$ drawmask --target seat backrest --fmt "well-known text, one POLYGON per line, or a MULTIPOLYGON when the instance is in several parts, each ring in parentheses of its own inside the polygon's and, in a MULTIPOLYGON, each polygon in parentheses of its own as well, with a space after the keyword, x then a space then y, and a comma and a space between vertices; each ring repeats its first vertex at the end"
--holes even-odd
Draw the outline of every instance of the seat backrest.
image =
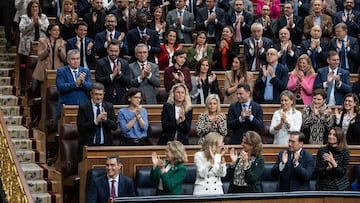
POLYGON ((98 177, 99 177, 106 174, 106 172, 105 168, 93 168, 89 170, 88 170, 87 174, 86 187, 86 197, 88 196, 87 192, 91 182, 98 177))
POLYGON ((135 185, 136 191, 135 191, 137 196, 151 196, 156 195, 156 187, 155 183, 151 181, 150 177, 150 173, 151 169, 149 168, 141 168, 137 170, 136 174, 135 185))
POLYGON ((113 145, 116 146, 120 146, 121 142, 121 133, 120 128, 118 125, 117 128, 115 131, 112 131, 113 141, 113 145))
POLYGON ((57 118, 57 110, 59 93, 57 90, 56 86, 52 86, 47 88, 46 93, 46 126, 45 131, 46 129, 46 134, 48 135, 52 133, 56 133, 58 131, 57 126, 58 128, 57 123, 58 119, 57 118))
POLYGON ((60 132, 59 134, 60 138, 59 142, 60 160, 60 169, 58 168, 61 172, 62 173, 62 177, 65 178, 71 175, 79 174, 78 173, 78 159, 77 155, 78 145, 78 139, 79 135, 76 124, 63 124, 60 128, 60 132))
POLYGON ((156 88, 156 93, 157 103, 160 104, 166 103, 169 95, 169 92, 166 91, 164 87, 158 87, 160 88, 156 88))
POLYGON ((192 195, 193 193, 194 185, 196 178, 196 166, 194 165, 186 165, 186 175, 183 181, 182 190, 182 194, 188 195, 192 195))
POLYGON ((157 145, 159 139, 162 134, 162 127, 161 123, 155 122, 151 122, 150 121, 148 130, 147 143, 150 145, 157 145))
POLYGON ((275 192, 277 188, 278 179, 273 177, 272 178, 271 172, 271 168, 272 170, 273 164, 271 163, 265 163, 264 166, 264 171, 262 175, 261 182, 262 193, 263 192, 275 192))
POLYGON ((360 179, 360 164, 356 165, 354 165, 352 170, 351 177, 351 181, 354 181, 356 179, 360 179))

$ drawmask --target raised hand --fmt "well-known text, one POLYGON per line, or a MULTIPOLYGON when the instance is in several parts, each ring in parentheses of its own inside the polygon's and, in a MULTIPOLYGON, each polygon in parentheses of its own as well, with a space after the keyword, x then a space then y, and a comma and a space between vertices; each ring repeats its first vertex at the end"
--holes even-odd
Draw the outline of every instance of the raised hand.
POLYGON ((237 156, 237 151, 233 148, 231 148, 229 153, 231 162, 233 164, 237 163, 236 162, 238 157, 237 156))
POLYGON ((282 155, 282 159, 281 160, 282 164, 286 164, 288 160, 288 154, 286 150, 284 151, 283 151, 282 155))

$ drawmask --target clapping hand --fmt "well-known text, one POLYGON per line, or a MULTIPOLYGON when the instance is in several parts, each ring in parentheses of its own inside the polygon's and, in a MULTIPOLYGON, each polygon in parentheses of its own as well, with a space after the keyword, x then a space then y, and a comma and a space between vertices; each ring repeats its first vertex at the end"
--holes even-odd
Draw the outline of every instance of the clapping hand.
POLYGON ((230 153, 229 152, 230 156, 231 164, 234 165, 235 165, 236 162, 238 157, 237 155, 237 151, 233 148, 231 148, 230 153))

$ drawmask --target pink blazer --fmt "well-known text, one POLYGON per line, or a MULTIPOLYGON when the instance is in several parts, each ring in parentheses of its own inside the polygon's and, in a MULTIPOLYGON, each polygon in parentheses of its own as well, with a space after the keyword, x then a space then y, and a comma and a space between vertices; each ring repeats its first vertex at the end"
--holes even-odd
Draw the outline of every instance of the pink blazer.
MULTIPOLYGON (((302 87, 301 92, 300 92, 304 105, 308 105, 311 104, 312 100, 312 95, 314 83, 316 76, 316 74, 313 74, 309 76, 304 76, 304 78, 302 82, 300 83, 302 87)), ((298 87, 297 83, 298 79, 294 72, 291 72, 290 75, 289 80, 287 85, 287 89, 291 91, 295 94, 297 93, 297 89, 298 87)))

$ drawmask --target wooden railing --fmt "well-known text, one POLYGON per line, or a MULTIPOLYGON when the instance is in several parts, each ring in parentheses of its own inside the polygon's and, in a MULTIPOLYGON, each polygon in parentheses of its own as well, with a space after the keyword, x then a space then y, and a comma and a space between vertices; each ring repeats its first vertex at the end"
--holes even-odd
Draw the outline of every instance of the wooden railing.
POLYGON ((0 176, 2 183, 2 187, 5 193, 6 200, 11 203, 32 203, 34 202, 29 189, 16 154, 15 149, 11 140, 2 112, 0 110, 0 176))
MULTIPOLYGON (((110 154, 118 154, 121 158, 122 166, 122 174, 131 178, 135 179, 136 171, 137 169, 145 167, 152 167, 151 156, 152 152, 155 152, 165 158, 165 146, 142 146, 141 150, 137 147, 113 146, 111 147, 83 147, 83 161, 79 163, 79 169, 78 173, 80 177, 80 202, 84 202, 85 198, 86 174, 89 169, 99 167, 103 168, 106 161, 106 156, 110 154)), ((265 144, 262 154, 266 163, 273 163, 276 161, 279 151, 287 147, 284 145, 271 145, 265 144)), ((350 158, 348 172, 349 177, 349 173, 352 169, 353 165, 360 164, 360 146, 350 146, 350 158)), ((188 164, 193 164, 194 156, 195 152, 200 150, 201 146, 197 145, 187 145, 186 149, 188 156, 188 164)), ((304 148, 314 155, 315 157, 320 146, 321 145, 305 145, 304 148)), ((234 147, 235 149, 240 150, 242 145, 235 145, 231 146, 229 145, 230 148, 234 147)), ((229 156, 226 156, 227 162, 230 162, 229 156)))

